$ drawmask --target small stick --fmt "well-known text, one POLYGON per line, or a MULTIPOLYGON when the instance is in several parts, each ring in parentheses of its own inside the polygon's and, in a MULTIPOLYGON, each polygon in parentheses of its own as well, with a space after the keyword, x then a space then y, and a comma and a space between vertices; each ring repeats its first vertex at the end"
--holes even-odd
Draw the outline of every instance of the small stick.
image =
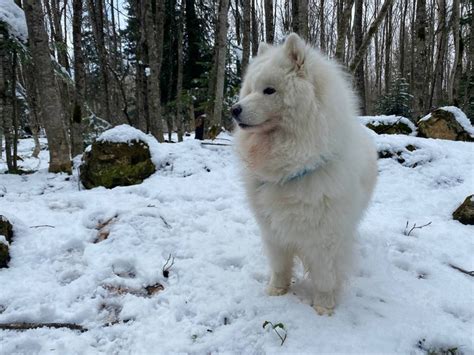
POLYGON ((164 278, 168 278, 169 276, 169 271, 174 264, 175 259, 170 253, 169 256, 167 260, 162 269, 164 278), (171 262, 168 266, 168 264, 170 261, 171 259, 171 262))
POLYGON ((415 229, 421 229, 430 225, 431 225, 432 222, 431 221, 426 224, 421 226, 417 226, 415 222, 413 226, 407 233, 407 230, 409 222, 407 221, 404 233, 406 236, 410 236, 411 232, 415 229))
POLYGON ((77 330, 81 332, 85 332, 89 330, 81 325, 70 323, 31 323, 23 322, 21 323, 6 323, 0 324, 0 330, 15 330, 22 331, 41 328, 57 328, 55 329, 63 328, 67 328, 73 330, 77 330))
POLYGON ((55 226, 49 225, 38 225, 34 226, 30 226, 29 228, 43 228, 41 227, 55 228, 55 226))
POLYGON ((470 276, 474 276, 474 271, 468 271, 452 264, 449 264, 450 267, 461 272, 470 276))
POLYGON ((202 142, 201 141, 201 145, 205 145, 218 146, 233 146, 230 144, 218 143, 202 142))

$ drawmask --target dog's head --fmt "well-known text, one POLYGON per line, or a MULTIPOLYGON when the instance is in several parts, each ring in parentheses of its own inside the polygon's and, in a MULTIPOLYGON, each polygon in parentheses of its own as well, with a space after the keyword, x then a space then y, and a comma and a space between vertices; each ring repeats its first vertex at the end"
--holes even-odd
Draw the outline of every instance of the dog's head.
POLYGON ((308 98, 314 95, 314 87, 306 78, 305 58, 308 50, 305 42, 295 33, 289 35, 283 45, 277 46, 271 46, 265 43, 260 44, 257 57, 253 59, 248 68, 241 89, 239 102, 232 106, 231 112, 235 122, 242 130, 252 132, 264 132, 286 127, 288 128, 297 123, 298 116, 308 116, 304 113, 311 110, 310 104, 315 102, 308 98))

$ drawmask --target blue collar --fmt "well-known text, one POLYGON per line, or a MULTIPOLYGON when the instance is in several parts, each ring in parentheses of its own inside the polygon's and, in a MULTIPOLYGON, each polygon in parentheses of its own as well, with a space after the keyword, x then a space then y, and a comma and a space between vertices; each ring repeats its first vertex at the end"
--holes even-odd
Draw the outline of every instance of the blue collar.
POLYGON ((307 166, 300 170, 284 178, 277 182, 259 181, 260 183, 259 187, 269 183, 271 184, 278 185, 283 185, 300 179, 317 171, 329 161, 326 157, 321 157, 321 160, 317 163, 311 166, 307 166))

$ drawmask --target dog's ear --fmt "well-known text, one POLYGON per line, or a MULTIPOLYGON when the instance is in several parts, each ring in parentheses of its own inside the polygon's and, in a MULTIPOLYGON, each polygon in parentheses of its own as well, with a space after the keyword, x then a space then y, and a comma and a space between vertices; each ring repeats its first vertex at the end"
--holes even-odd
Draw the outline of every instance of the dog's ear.
POLYGON ((264 54, 264 53, 272 46, 264 42, 260 42, 259 45, 257 55, 259 56, 264 54))
POLYGON ((301 69, 304 63, 305 57, 305 44, 303 40, 295 33, 291 33, 286 39, 284 46, 285 51, 287 55, 294 64, 297 70, 301 69))

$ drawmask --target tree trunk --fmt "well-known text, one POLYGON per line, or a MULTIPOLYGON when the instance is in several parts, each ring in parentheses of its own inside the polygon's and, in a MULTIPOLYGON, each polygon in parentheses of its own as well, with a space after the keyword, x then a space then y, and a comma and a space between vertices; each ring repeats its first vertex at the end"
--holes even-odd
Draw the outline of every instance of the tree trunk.
POLYGON ((425 95, 426 91, 426 67, 427 59, 426 36, 427 15, 426 14, 426 0, 417 0, 416 13, 415 33, 414 60, 413 85, 414 105, 414 117, 419 118, 425 113, 426 105, 425 95))
POLYGON ((392 36, 392 7, 390 4, 386 19, 386 26, 385 24, 386 33, 385 40, 386 38, 385 47, 385 71, 384 75, 385 83, 385 93, 388 94, 390 88, 391 74, 391 58, 392 36))
POLYGON ((319 22, 320 28, 320 47, 321 51, 325 52, 326 50, 326 42, 325 23, 325 2, 324 0, 320 0, 319 22))
POLYGON ((24 4, 24 8, 28 30, 29 40, 32 58, 39 84, 41 82, 40 99, 43 116, 43 124, 45 128, 49 147, 50 159, 49 172, 64 172, 71 173, 71 163, 69 146, 63 120, 64 116, 62 110, 60 99, 55 80, 53 65, 49 51, 48 38, 44 25, 44 16, 41 1, 35 0, 25 0, 24 4))
POLYGON ((182 93, 183 71, 183 22, 185 7, 185 0, 181 0, 179 16, 178 23, 178 37, 177 42, 178 46, 177 51, 177 69, 176 104, 176 122, 177 128, 178 142, 183 142, 183 126, 182 101, 182 93))
POLYGON ((401 77, 405 77, 405 43, 406 25, 405 27, 408 4, 408 0, 404 0, 400 24, 400 53, 399 68, 399 72, 401 77))
POLYGON ((219 5, 215 43, 214 60, 214 66, 215 68, 213 80, 215 85, 211 85, 210 98, 212 100, 211 104, 210 117, 208 119, 211 139, 215 137, 220 130, 222 117, 223 97, 225 73, 225 62, 226 54, 227 34, 228 28, 227 15, 229 7, 229 0, 220 0, 219 5))
POLYGON ((298 4, 299 10, 298 9, 299 21, 299 35, 304 39, 307 41, 309 40, 309 36, 308 17, 308 0, 298 0, 298 4))
POLYGON ((438 9, 439 35, 437 45, 437 55, 435 65, 432 85, 430 98, 429 107, 438 106, 440 105, 443 98, 443 86, 445 66, 447 48, 448 34, 446 0, 438 0, 438 9))
POLYGON ((455 104, 458 100, 457 93, 458 95, 459 79, 459 71, 458 71, 460 64, 460 24, 459 26, 460 18, 460 0, 453 0, 451 21, 453 34, 454 50, 454 57, 453 64, 449 79, 448 86, 448 98, 449 104, 455 104))
POLYGON ((150 73, 148 83, 149 83, 148 90, 150 125, 150 131, 155 138, 160 142, 164 142, 161 106, 160 77, 163 49, 163 37, 164 15, 164 5, 162 1, 144 0, 146 5, 146 27, 148 50, 150 73), (156 8, 152 8, 156 2, 156 8))
POLYGON ((345 45, 347 33, 349 29, 349 24, 354 0, 339 0, 338 4, 338 8, 337 31, 337 38, 335 56, 342 64, 344 62, 345 52, 345 45))
MULTIPOLYGON (((363 30, 362 26, 363 16, 363 0, 355 0, 354 25, 354 47, 356 52, 359 51, 362 45, 363 30)), ((359 94, 360 98, 360 110, 361 114, 366 115, 366 103, 365 86, 364 63, 363 58, 361 62, 357 67, 355 73, 355 78, 356 88, 359 94)))
POLYGON ((274 19, 273 4, 273 0, 264 0, 265 20, 265 24, 266 42, 270 44, 273 44, 274 40, 274 19))
POLYGON ((82 30, 83 0, 73 0, 73 12, 72 27, 74 62, 75 85, 74 100, 72 113, 71 132, 71 152, 73 157, 83 152, 82 119, 84 115, 85 82, 85 75, 84 58, 82 50, 82 30))
POLYGON ((250 52, 250 45, 251 23, 251 5, 250 0, 243 0, 242 3, 243 20, 242 37, 242 57, 241 70, 242 76, 244 75, 249 62, 250 52))
POLYGON ((375 19, 372 23, 367 32, 363 38, 359 49, 355 51, 355 55, 349 67, 351 72, 354 72, 357 67, 362 61, 365 56, 367 49, 374 34, 377 30, 379 26, 383 19, 386 15, 393 0, 385 0, 380 10, 375 19))
MULTIPOLYGON (((257 16, 256 0, 252 0, 251 18, 252 22, 252 57, 256 56, 258 52, 258 47, 260 42, 259 37, 258 21, 257 16)), ((226 29, 226 33, 227 35, 227 31, 226 29)))

